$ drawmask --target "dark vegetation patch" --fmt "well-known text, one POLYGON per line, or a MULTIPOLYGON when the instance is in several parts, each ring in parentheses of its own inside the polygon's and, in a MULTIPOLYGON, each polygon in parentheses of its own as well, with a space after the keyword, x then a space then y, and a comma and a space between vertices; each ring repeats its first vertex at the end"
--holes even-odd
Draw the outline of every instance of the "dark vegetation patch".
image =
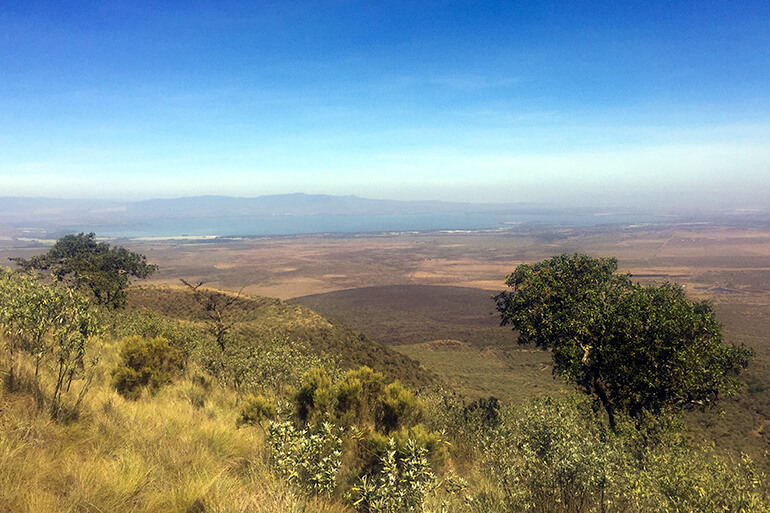
POLYGON ((318 312, 341 321, 357 330, 364 331, 375 340, 390 345, 413 344, 445 339, 458 340, 479 348, 488 346, 515 345, 516 338, 510 330, 502 327, 489 291, 462 287, 421 285, 367 287, 295 298, 292 302, 303 304, 318 312))

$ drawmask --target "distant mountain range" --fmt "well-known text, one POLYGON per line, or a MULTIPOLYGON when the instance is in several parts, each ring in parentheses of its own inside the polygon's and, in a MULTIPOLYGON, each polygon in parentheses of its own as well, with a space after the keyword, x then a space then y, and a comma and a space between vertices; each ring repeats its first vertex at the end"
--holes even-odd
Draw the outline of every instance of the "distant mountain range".
MULTIPOLYGON (((298 193, 245 198, 218 196, 203 196, 135 201, 87 200, 45 198, 0 197, 0 231, 7 236, 53 236, 80 231, 94 231, 101 235, 121 237, 208 235, 246 236, 330 232, 396 231, 450 229, 494 229, 516 224, 581 225, 658 222, 670 222, 673 218, 649 212, 616 209, 611 211, 587 208, 565 208, 527 203, 462 203, 458 202, 377 200, 358 197, 298 193)), ((732 214, 748 218, 767 219, 767 211, 732 214)))
POLYGON ((384 216, 485 214, 535 209, 533 205, 478 204, 435 201, 404 201, 367 199, 354 196, 341 196, 297 193, 246 198, 219 196, 203 196, 135 201, 87 200, 73 199, 13 197, 0 197, 0 225, 7 228, 54 231, 82 226, 105 227, 143 225, 159 220, 167 220, 293 216, 384 216))
POLYGON ((123 201, 12 197, 0 197, 0 222, 7 223, 53 222, 60 223, 113 220, 117 222, 132 222, 161 217, 185 218, 196 217, 300 215, 384 215, 401 214, 474 213, 505 210, 532 209, 534 205, 518 204, 482 204, 433 201, 405 201, 368 199, 355 196, 341 196, 297 193, 295 194, 271 195, 249 198, 218 196, 200 196, 169 199, 154 199, 130 202, 123 201))

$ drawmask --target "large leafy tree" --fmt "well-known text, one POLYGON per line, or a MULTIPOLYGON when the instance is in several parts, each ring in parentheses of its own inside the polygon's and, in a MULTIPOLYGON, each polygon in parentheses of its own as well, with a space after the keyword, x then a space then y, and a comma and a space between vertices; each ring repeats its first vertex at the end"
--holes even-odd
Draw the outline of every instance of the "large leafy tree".
POLYGON ((157 270, 157 266, 146 263, 146 257, 119 246, 112 247, 106 243, 96 241, 94 233, 68 235, 58 240, 46 254, 35 256, 28 259, 20 258, 12 259, 25 271, 48 272, 57 280, 75 288, 90 291, 98 303, 114 308, 120 308, 126 305, 126 292, 130 277, 145 278, 157 270))
POLYGON ((645 412, 653 414, 712 405, 720 395, 731 395, 739 387, 737 376, 748 364, 754 352, 748 347, 722 344, 721 325, 717 322, 712 305, 708 301, 690 302, 679 285, 667 283, 660 286, 644 286, 632 282, 629 276, 616 274, 617 260, 613 258, 593 258, 582 254, 559 256, 533 264, 520 264, 505 282, 512 290, 500 292, 495 298, 503 325, 510 325, 519 332, 519 344, 533 343, 538 347, 552 351, 555 371, 598 400, 607 413, 613 428, 620 412, 639 420, 645 412))

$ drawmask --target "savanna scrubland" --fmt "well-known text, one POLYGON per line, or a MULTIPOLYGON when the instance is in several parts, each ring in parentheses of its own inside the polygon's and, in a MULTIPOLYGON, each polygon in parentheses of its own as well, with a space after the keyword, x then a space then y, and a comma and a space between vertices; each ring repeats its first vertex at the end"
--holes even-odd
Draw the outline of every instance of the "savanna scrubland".
MULTIPOLYGON (((68 331, 47 330, 39 341, 46 350, 24 351, 18 332, 5 330, 0 425, 0 511, 765 511, 768 507, 767 487, 770 360, 770 231, 703 226, 661 228, 540 229, 493 233, 438 233, 195 241, 133 241, 124 243, 158 266, 158 272, 129 289, 125 310, 72 302, 94 330, 78 337, 82 322, 68 331), (613 430, 593 403, 567 381, 553 378, 551 353, 519 344, 510 328, 502 327, 491 296, 505 288, 504 278, 520 264, 572 252, 617 256, 620 270, 647 284, 680 283, 691 300, 711 299, 726 343, 745 344, 756 351, 735 397, 721 399, 714 409, 658 417, 646 423, 620 418, 613 430), (198 296, 178 279, 204 283, 198 296)), ((5 273, 4 305, 22 287, 44 294, 24 278, 5 273)), ((30 256, 46 249, 6 248, 6 255, 30 256)))

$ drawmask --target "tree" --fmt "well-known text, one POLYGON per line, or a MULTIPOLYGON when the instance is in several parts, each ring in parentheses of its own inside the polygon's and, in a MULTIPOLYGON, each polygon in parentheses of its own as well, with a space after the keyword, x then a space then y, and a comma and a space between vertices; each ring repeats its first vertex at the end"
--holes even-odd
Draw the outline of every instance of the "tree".
POLYGON ((92 310, 92 303, 86 298, 72 290, 62 291, 59 302, 63 303, 59 324, 54 332, 53 356, 55 360, 57 377, 51 401, 51 412, 54 417, 59 415, 62 404, 62 397, 64 392, 69 392, 73 379, 82 378, 84 382, 74 405, 76 411, 90 385, 100 355, 86 363, 86 357, 90 340, 103 332, 92 310))
MULTIPOLYGON (((53 351, 54 345, 52 334, 64 321, 65 303, 62 299, 64 291, 51 287, 44 286, 32 277, 16 273, 0 268, 0 326, 3 326, 12 363, 15 352, 20 349, 34 356, 35 362, 35 380, 37 380, 42 360, 53 351)), ((11 382, 13 379, 13 367, 11 367, 11 382)))
POLYGON ((632 282, 629 275, 616 275, 617 260, 613 258, 594 258, 584 255, 560 255, 534 264, 520 264, 505 282, 514 290, 502 292, 495 297, 502 325, 510 325, 519 332, 519 344, 534 343, 537 347, 552 350, 555 374, 563 376, 600 402, 606 412, 611 426, 615 427, 617 413, 624 413, 637 420, 647 413, 655 414, 713 405, 721 394, 732 395, 739 387, 738 374, 746 368, 754 351, 744 346, 727 346, 722 343, 721 326, 716 319, 712 305, 707 301, 691 302, 679 285, 667 283, 660 286, 643 286, 632 282))
POLYGON ((0 268, 0 325, 10 357, 9 376, 9 388, 14 389, 16 354, 20 352, 27 353, 34 358, 35 368, 34 381, 36 388, 40 388, 39 371, 43 362, 52 361, 56 379, 51 397, 51 412, 55 417, 60 413, 63 395, 70 391, 73 380, 85 379, 74 406, 76 410, 89 387, 96 361, 86 362, 89 341, 101 331, 92 310, 92 303, 74 290, 46 286, 31 277, 0 268))
POLYGON ((202 306, 205 316, 205 322, 209 329, 210 333, 214 336, 219 347, 224 352, 227 345, 230 330, 236 324, 236 319, 232 314, 231 308, 237 302, 241 295, 243 288, 233 295, 214 290, 202 288, 205 282, 201 281, 194 285, 184 279, 179 280, 192 291, 193 297, 198 304, 202 306))
POLYGON ((157 270, 157 266, 147 263, 145 256, 118 246, 112 247, 107 243, 95 241, 95 233, 68 235, 58 240, 46 254, 32 257, 28 259, 20 258, 10 259, 17 263, 23 271, 47 271, 57 280, 77 289, 90 291, 97 302, 116 309, 124 307, 126 303, 126 292, 129 282, 129 277, 147 278, 157 270))

